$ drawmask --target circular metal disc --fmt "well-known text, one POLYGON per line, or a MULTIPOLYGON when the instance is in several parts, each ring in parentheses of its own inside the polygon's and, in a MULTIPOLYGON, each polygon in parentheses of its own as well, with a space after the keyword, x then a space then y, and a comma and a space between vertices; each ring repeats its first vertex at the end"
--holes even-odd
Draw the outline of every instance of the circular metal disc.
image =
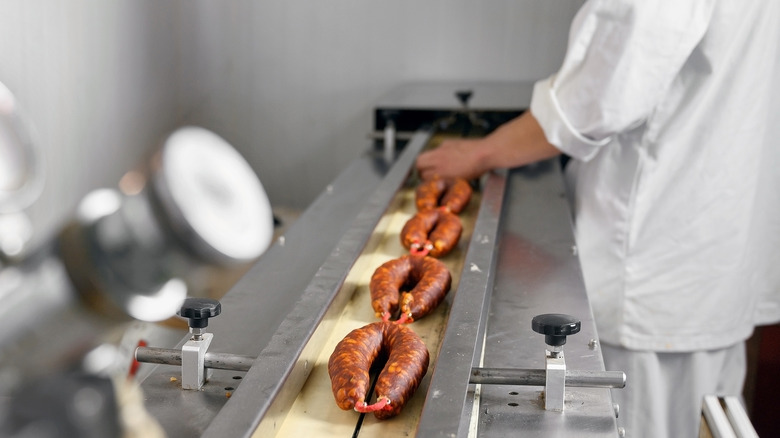
POLYGON ((168 137, 163 147, 160 166, 155 179, 155 189, 176 231, 184 231, 183 239, 203 257, 212 262, 223 263, 248 261, 257 257, 265 251, 271 242, 273 231, 273 214, 265 190, 251 167, 237 151, 223 139, 211 131, 197 127, 184 127, 177 130, 168 137))

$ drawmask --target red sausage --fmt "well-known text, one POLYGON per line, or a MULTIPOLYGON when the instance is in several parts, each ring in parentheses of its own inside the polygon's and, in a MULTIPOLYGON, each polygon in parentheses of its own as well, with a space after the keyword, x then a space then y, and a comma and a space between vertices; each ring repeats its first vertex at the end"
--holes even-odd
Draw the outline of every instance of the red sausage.
POLYGON ((451 286, 451 274, 445 265, 435 258, 429 257, 407 255, 389 261, 381 265, 373 274, 369 286, 372 306, 377 316, 387 320, 400 310, 401 314, 400 323, 411 322, 428 314, 441 303, 451 286))
POLYGON ((467 180, 461 178, 451 179, 444 179, 439 177, 435 177, 421 182, 416 189, 416 205, 418 210, 426 210, 441 207, 456 214, 460 213, 468 204, 473 191, 467 180))
POLYGON ((422 339, 413 331, 406 326, 383 321, 370 324, 352 331, 337 345, 330 357, 328 364, 328 370, 331 380, 333 393, 338 406, 344 410, 354 409, 360 412, 373 412, 378 419, 386 419, 398 415, 406 403, 415 392, 427 370, 429 363, 429 353, 422 339), (378 401, 372 405, 367 405, 366 400, 369 383, 369 371, 376 360, 387 356, 387 360, 378 377, 375 389, 378 401))
POLYGON ((454 249, 460 238, 463 228, 460 219, 455 215, 443 210, 437 209, 420 211, 407 221, 402 230, 400 236, 403 246, 416 254, 420 253, 434 257, 442 257, 454 249))

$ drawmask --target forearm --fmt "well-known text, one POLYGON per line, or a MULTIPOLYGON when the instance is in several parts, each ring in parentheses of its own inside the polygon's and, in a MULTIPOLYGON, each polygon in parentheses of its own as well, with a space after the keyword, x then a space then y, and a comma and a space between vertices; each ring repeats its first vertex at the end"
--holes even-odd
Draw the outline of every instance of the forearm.
POLYGON ((560 151, 547 141, 543 130, 531 113, 528 111, 522 115, 508 122, 486 137, 478 139, 452 139, 442 142, 439 147, 421 154, 417 160, 417 168, 423 178, 429 178, 433 176, 475 178, 488 171, 498 168, 515 167, 560 155, 560 151))
POLYGON ((553 145, 548 142, 540 125, 530 111, 527 111, 520 116, 506 123, 481 140, 478 160, 485 171, 498 168, 517 167, 560 155, 561 151, 553 145))

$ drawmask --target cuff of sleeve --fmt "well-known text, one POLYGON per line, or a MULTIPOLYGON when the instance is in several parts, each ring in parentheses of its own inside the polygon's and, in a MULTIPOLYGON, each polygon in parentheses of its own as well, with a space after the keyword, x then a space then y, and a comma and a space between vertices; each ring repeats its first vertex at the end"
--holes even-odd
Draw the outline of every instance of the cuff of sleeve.
POLYGON ((598 141, 589 139, 575 129, 562 111, 553 89, 554 76, 537 82, 534 87, 530 110, 542 128, 548 141, 566 154, 583 161, 587 161, 594 157, 600 148, 611 141, 610 137, 598 141))

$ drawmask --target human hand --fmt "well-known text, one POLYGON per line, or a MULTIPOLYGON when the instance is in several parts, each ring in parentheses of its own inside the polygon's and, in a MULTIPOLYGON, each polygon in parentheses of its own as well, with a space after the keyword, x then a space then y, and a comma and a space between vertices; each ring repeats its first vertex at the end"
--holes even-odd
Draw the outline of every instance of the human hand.
POLYGON ((482 139, 449 139, 443 141, 437 148, 422 153, 417 157, 416 165, 421 178, 426 179, 436 176, 447 178, 459 177, 469 179, 477 178, 487 170, 482 164, 480 147, 482 139))

